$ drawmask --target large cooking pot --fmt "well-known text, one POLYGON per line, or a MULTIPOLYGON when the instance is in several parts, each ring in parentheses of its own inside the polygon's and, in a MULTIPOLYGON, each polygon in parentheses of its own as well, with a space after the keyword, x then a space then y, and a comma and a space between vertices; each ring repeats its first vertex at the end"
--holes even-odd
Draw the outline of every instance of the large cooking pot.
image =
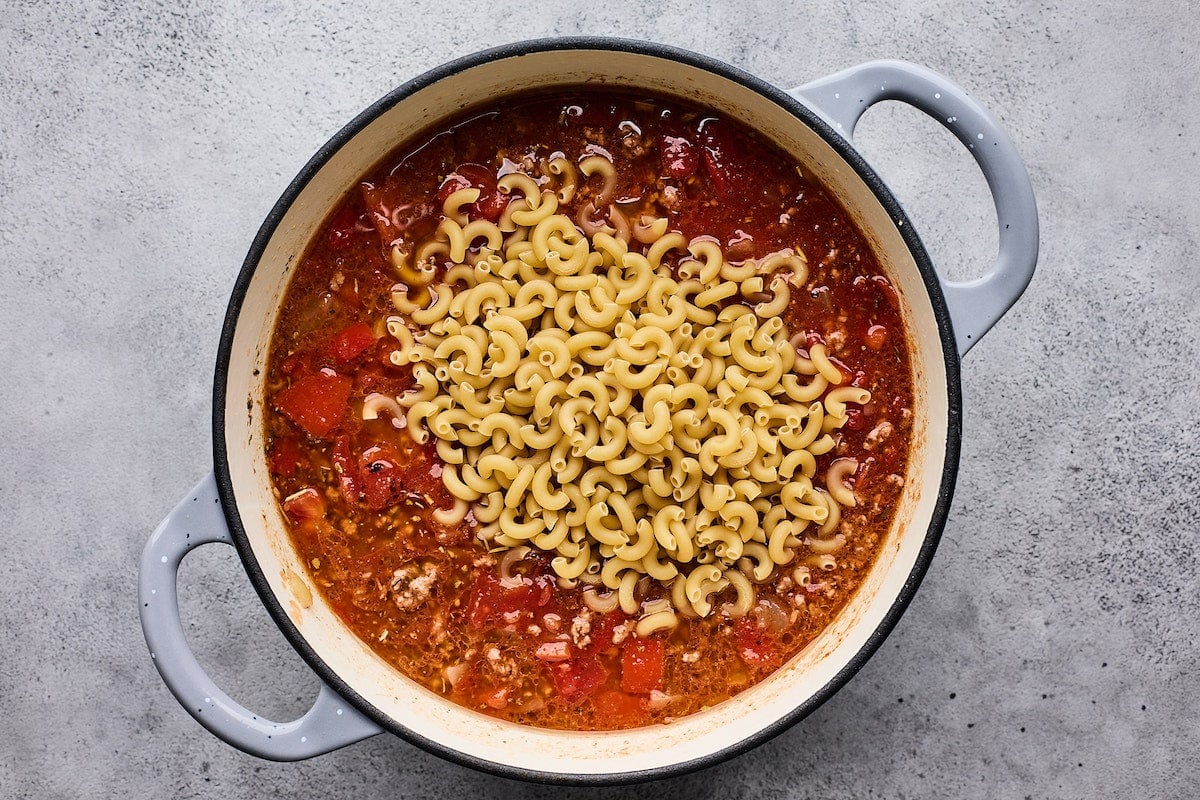
POLYGON ((454 61, 403 85, 367 109, 321 148, 291 183, 260 228, 234 287, 220 342, 214 393, 214 469, 160 525, 146 547, 140 573, 141 619, 153 661, 170 689, 193 717, 218 737, 249 753, 276 760, 306 759, 386 730, 452 761, 511 777, 559 783, 603 784, 658 778, 709 765, 747 750, 802 719, 843 686, 885 639, 914 595, 938 543, 954 487, 960 444, 960 359, 1017 299, 1033 275, 1038 247, 1038 223, 1031 185, 1018 153, 993 118, 960 88, 926 69, 901 62, 871 62, 787 92, 715 60, 665 46, 609 39, 568 38, 507 45, 454 61), (269 339, 291 271, 327 213, 354 183, 399 143, 468 106, 522 91, 586 83, 637 87, 688 98, 743 121, 795 156, 838 199, 866 236, 899 293, 912 347, 916 402, 909 479, 890 535, 857 594, 820 636, 768 679, 716 707, 660 726, 600 733, 563 732, 517 725, 478 714, 434 695, 389 666, 343 624, 309 581, 287 534, 264 461, 263 400, 269 339), (970 149, 994 197, 999 225, 999 256, 982 277, 961 283, 939 276, 901 206, 851 144, 855 124, 868 107, 883 100, 901 100, 934 117, 970 149), (175 580, 181 559, 194 547, 211 542, 233 543, 268 612, 324 684, 311 710, 294 722, 274 723, 242 707, 212 683, 187 646, 178 611, 175 580))

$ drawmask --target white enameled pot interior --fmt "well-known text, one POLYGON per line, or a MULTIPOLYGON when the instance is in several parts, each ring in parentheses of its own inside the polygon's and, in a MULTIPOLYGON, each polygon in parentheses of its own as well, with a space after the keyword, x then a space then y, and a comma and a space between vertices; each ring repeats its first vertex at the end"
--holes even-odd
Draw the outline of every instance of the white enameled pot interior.
POLYGON ((288 209, 271 238, 251 280, 236 323, 227 375, 224 435, 237 508, 253 553, 273 592, 309 646, 334 673, 376 709, 418 735, 471 758, 546 773, 581 776, 656 769, 701 758, 726 749, 771 726, 820 691, 862 649, 894 603, 914 567, 933 518, 944 465, 948 414, 944 352, 931 302, 915 261, 886 210, 854 170, 819 136, 790 112, 746 86, 703 69, 640 53, 582 49, 538 52, 488 62, 445 77, 410 95, 376 118, 329 158, 288 209), (782 146, 833 193, 865 232, 899 291, 910 338, 916 383, 915 439, 905 492, 896 522, 862 588, 829 628, 768 680, 711 709, 667 724, 620 732, 582 733, 544 730, 502 722, 455 705, 422 688, 389 666, 343 625, 312 585, 289 539, 264 462, 262 402, 269 340, 286 285, 310 238, 337 200, 393 148, 431 125, 467 107, 519 91, 584 83, 638 87, 683 97, 742 120, 782 146))

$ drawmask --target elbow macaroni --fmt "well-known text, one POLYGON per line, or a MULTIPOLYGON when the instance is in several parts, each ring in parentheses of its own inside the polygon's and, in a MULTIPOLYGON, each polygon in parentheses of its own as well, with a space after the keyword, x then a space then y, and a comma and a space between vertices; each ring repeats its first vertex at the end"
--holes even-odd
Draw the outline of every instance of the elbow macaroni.
POLYGON ((424 279, 415 298, 398 286, 388 330, 397 343, 392 362, 412 364, 417 388, 394 400, 373 394, 363 411, 373 419, 385 410, 416 439, 435 436, 445 486, 457 501, 436 518, 445 525, 461 522, 471 507, 494 548, 536 547, 552 553, 551 567, 561 580, 597 579, 612 591, 602 596, 589 588, 584 601, 596 612, 619 607, 639 615, 638 636, 673 629, 681 616, 745 616, 755 604, 755 584, 766 582, 809 541, 812 565, 825 569, 845 537, 835 534, 841 507, 855 505, 852 459, 837 459, 825 472, 825 488, 816 487, 816 457, 834 447, 849 403, 869 403, 870 393, 849 385, 822 345, 814 344, 802 357, 779 316, 808 274, 803 252, 789 250, 731 265, 716 241, 703 237, 688 241, 663 219, 643 218, 632 226, 613 207, 611 228, 580 226, 557 210, 592 176, 601 185, 595 202, 603 208, 616 185, 612 162, 592 155, 577 165, 558 157, 548 168, 558 179, 558 191, 543 190, 531 177, 516 172, 501 179, 500 187, 514 196, 499 223, 468 218, 479 191, 461 188, 446 199, 435 239, 416 248, 419 256, 444 252, 452 262, 440 284, 424 279), (665 587, 662 599, 643 602, 649 580, 665 587))

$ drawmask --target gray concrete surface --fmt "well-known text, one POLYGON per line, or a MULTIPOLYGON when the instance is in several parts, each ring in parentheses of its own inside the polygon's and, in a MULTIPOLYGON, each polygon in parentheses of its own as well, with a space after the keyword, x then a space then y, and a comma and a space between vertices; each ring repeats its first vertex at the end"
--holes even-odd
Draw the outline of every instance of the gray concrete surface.
MULTIPOLYGON (((1195 3, 969 2, 664 3, 471 2, 237 3, 0 3, 0 451, 5 467, 0 493, 0 798, 504 797, 1195 797, 1200 795, 1197 532, 1200 509, 1200 325, 1197 55, 1200 21, 1195 3), (260 221, 296 170, 346 120, 394 85, 458 54, 525 37, 574 33, 619 34, 691 47, 788 86, 879 56, 920 61, 967 86, 1001 118, 1026 159, 1040 200, 1044 235, 1040 270, 1026 296, 964 363, 965 433, 962 468, 944 542, 917 599, 883 649, 841 693, 799 726, 748 755, 706 772, 640 788, 566 792, 476 775, 385 735, 303 764, 271 764, 234 752, 194 724, 163 687, 144 650, 134 600, 137 556, 154 525, 210 466, 209 390, 220 321, 237 268, 260 221)), ((995 247, 994 219, 972 162, 937 126, 908 109, 880 107, 864 120, 860 142, 905 202, 936 259, 957 276, 977 271, 995 247)), ((274 716, 302 711, 317 683, 265 616, 231 550, 207 547, 186 562, 181 579, 186 628, 203 661, 234 695, 274 716)))

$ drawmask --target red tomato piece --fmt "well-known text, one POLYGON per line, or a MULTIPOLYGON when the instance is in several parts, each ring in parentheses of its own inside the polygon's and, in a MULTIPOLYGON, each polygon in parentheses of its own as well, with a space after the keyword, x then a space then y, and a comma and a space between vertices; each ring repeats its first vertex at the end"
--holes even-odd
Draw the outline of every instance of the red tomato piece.
POLYGON ((873 301, 878 308, 880 298, 894 309, 898 309, 899 302, 897 290, 884 275, 876 275, 869 277, 860 274, 852 281, 852 288, 856 294, 866 299, 873 301))
POLYGON ((607 679, 609 673, 594 656, 583 655, 571 660, 551 665, 550 670, 552 677, 559 692, 565 700, 574 700, 590 695, 602 686, 607 679))
POLYGON ((442 204, 451 195, 458 190, 471 187, 471 182, 466 178, 456 173, 450 173, 443 181, 440 185, 437 192, 437 199, 442 204))
POLYGON ((334 470, 338 477, 341 491, 344 498, 347 502, 356 504, 361 501, 361 488, 356 461, 353 455, 349 436, 344 435, 339 437, 335 442, 331 458, 334 470))
POLYGON ((480 629, 506 624, 505 616, 514 613, 530 613, 547 604, 552 594, 551 581, 547 576, 525 577, 519 586, 505 588, 491 571, 484 571, 478 574, 473 584, 467 611, 468 620, 471 625, 480 629))
POLYGON ((856 372, 839 359, 829 354, 828 361, 840 370, 843 376, 843 383, 849 382, 853 382, 856 376, 856 372))
POLYGON ((358 291, 355 281, 346 279, 336 291, 336 295, 339 301, 348 309, 359 308, 362 306, 361 297, 358 291))
POLYGON ((642 698, 637 697, 618 691, 606 691, 597 695, 592 701, 596 714, 597 722, 604 727, 633 727, 646 721, 646 701, 642 698))
POLYGON ((494 222, 498 220, 511 198, 508 194, 499 189, 495 172, 482 164, 468 163, 459 166, 443 183, 438 195, 443 200, 458 189, 470 187, 480 190, 480 196, 475 202, 466 208, 468 215, 474 219, 483 218, 494 222), (445 190, 445 198, 441 195, 445 190))
POLYGON ((360 451, 349 435, 337 438, 332 454, 332 462, 338 477, 343 496, 349 501, 374 510, 381 510, 394 505, 406 496, 416 496, 436 507, 448 507, 453 501, 440 478, 442 465, 435 453, 411 442, 403 432, 393 431, 397 442, 375 441, 360 451))
POLYGON ((682 180, 694 174, 699 166, 699 158, 694 144, 685 137, 668 135, 664 134, 660 139, 659 145, 662 170, 671 177, 677 180, 682 180))
POLYGON ((365 394, 376 393, 381 393, 395 396, 410 388, 411 381, 405 381, 404 374, 401 369, 411 375, 411 370, 406 367, 398 368, 395 378, 390 374, 390 370, 384 364, 369 364, 358 369, 356 376, 359 384, 365 394), (388 387, 395 382, 401 384, 396 390, 390 391, 388 387))
POLYGON ((297 438, 290 436, 275 439, 268 455, 268 466, 272 472, 283 477, 290 477, 295 474, 297 468, 304 457, 297 438))
POLYGON ((717 194, 726 197, 737 195, 744 196, 749 194, 754 184, 754 176, 748 168, 745 146, 736 133, 723 121, 710 119, 705 121, 699 135, 706 173, 717 194))
POLYGON ((336 251, 344 250, 352 244, 357 233, 358 215, 350 205, 343 205, 334 215, 330 221, 327 233, 327 242, 330 249, 336 251))
POLYGON ((475 212, 474 216, 483 218, 493 222, 498 221, 509 204, 511 197, 507 194, 497 189, 496 191, 484 195, 474 204, 475 212))
POLYGON ((885 299, 893 308, 899 308, 898 294, 896 290, 887 278, 881 275, 874 275, 871 279, 874 284, 885 299))
POLYGON ((616 104, 602 101, 583 102, 579 115, 568 115, 579 124, 591 127, 605 127, 617 123, 617 116, 620 110, 616 104))
POLYGON ((366 182, 360 184, 363 202, 368 218, 375 228, 385 251, 405 234, 411 225, 427 217, 435 211, 433 204, 422 202, 412 202, 410 188, 395 177, 390 176, 381 184, 366 182))
POLYGON ((873 350, 881 350, 888 340, 889 331, 885 326, 876 324, 869 327, 866 332, 864 340, 866 345, 873 350))
POLYGON ((400 194, 398 188, 393 186, 392 182, 386 181, 382 184, 363 182, 360 186, 363 200, 369 218, 376 229, 384 246, 388 247, 403 235, 404 229, 397 225, 393 215, 393 207, 399 201, 392 196, 400 194))
POLYGON ((588 653, 599 653, 613 646, 613 636, 615 628, 625 622, 627 618, 619 609, 602 615, 598 619, 593 617, 589 635, 591 640, 586 649, 588 653))
POLYGON ((299 377, 311 371, 311 368, 308 363, 308 353, 294 353, 283 359, 279 366, 279 371, 284 375, 291 377, 299 377))
POLYGON ((622 656, 621 686, 624 691, 635 694, 647 694, 652 691, 661 688, 663 673, 664 643, 661 639, 646 639, 632 638, 623 647, 622 656))
POLYGON ((310 436, 324 439, 337 428, 345 414, 352 384, 352 379, 325 370, 303 377, 276 395, 275 408, 310 436))
POLYGON ((356 371, 356 380, 366 395, 375 392, 396 396, 413 387, 412 368, 410 364, 396 365, 391 362, 391 355, 395 348, 394 340, 389 341, 389 337, 384 337, 377 340, 373 350, 368 351, 367 359, 356 371))
POLYGON ((382 510, 394 505, 408 493, 403 481, 401 467, 402 457, 395 447, 385 443, 371 446, 364 450, 359 457, 358 462, 359 478, 361 482, 361 500, 364 506, 373 510, 382 510))
POLYGON ((376 338, 370 326, 365 323, 355 323, 343 329, 333 336, 330 342, 330 349, 339 364, 344 365, 353 361, 364 353, 376 342, 376 338))
POLYGON ((360 501, 368 508, 378 510, 389 507, 408 495, 416 495, 438 507, 448 507, 453 501, 440 479, 442 465, 435 455, 431 455, 418 445, 403 449, 388 442, 380 442, 367 447, 359 456, 357 462, 360 501))
POLYGON ((298 523, 319 519, 325 517, 326 507, 324 499, 318 491, 311 487, 307 487, 287 497, 283 502, 283 509, 285 513, 293 522, 298 523))
POLYGON ((431 505, 444 508, 453 505, 454 499, 447 490, 441 478, 443 464, 434 451, 432 442, 425 446, 418 445, 410 441, 405 449, 401 463, 402 471, 401 483, 411 492, 426 498, 431 505))
POLYGON ((860 430, 865 426, 866 422, 863 410, 858 408, 846 408, 846 420, 845 427, 850 430, 860 430))
POLYGON ((733 628, 740 658, 749 666, 773 666, 777 663, 779 658, 777 646, 766 627, 760 625, 748 617, 742 617, 733 628))

